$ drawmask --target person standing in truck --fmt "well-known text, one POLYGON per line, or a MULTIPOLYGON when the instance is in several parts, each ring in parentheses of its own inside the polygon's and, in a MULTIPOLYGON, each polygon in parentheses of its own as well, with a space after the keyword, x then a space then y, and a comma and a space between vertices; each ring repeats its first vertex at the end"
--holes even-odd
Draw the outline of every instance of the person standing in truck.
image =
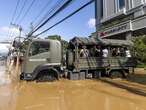
POLYGON ((82 46, 82 49, 80 51, 80 57, 86 58, 89 57, 89 50, 85 47, 87 46, 82 46))
POLYGON ((117 53, 117 52, 116 48, 112 48, 112 57, 116 57, 117 53))
POLYGON ((108 50, 105 46, 102 51, 103 55, 104 58, 108 57, 108 50))
POLYGON ((130 49, 129 51, 126 47, 125 49, 125 54, 127 58, 130 58, 131 56, 130 49))
POLYGON ((101 47, 100 46, 96 46, 95 52, 96 56, 97 57, 101 57, 102 55, 101 47))

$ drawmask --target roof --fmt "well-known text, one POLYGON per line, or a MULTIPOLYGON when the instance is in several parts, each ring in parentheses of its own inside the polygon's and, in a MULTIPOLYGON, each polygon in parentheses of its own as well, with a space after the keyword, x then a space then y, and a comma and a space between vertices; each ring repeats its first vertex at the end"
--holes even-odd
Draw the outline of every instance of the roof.
POLYGON ((93 38, 79 37, 74 37, 74 38, 70 40, 70 43, 74 45, 76 44, 83 45, 102 45, 109 46, 107 45, 112 46, 132 46, 133 45, 132 41, 128 40, 124 40, 110 39, 103 39, 99 38, 95 39, 93 38))
POLYGON ((71 42, 70 43, 74 45, 76 44, 83 45, 97 45, 101 43, 98 39, 91 38, 79 37, 75 37, 69 41, 71 42))
POLYGON ((36 38, 34 39, 30 39, 33 41, 38 42, 36 41, 41 42, 59 42, 60 44, 60 41, 59 40, 49 39, 40 39, 36 38))

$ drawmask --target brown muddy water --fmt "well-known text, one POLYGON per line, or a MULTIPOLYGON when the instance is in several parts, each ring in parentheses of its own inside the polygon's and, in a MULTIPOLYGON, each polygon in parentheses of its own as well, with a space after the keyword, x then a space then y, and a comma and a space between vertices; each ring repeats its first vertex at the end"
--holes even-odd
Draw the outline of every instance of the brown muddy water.
POLYGON ((13 80, 12 78, 14 77, 8 77, 9 75, 5 73, 4 66, 1 66, 0 69, 0 101, 0 110, 146 110, 146 97, 134 94, 124 89, 117 88, 106 83, 104 83, 98 80, 71 81, 63 79, 59 81, 42 83, 19 81, 18 79, 16 82, 15 76, 13 80))

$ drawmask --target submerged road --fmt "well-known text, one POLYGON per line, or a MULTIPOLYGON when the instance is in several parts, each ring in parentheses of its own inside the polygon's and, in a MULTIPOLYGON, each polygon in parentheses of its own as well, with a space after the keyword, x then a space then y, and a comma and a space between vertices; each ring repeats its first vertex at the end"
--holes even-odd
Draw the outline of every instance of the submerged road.
MULTIPOLYGON (((44 82, 39 83, 33 82, 18 81, 13 81, 9 75, 5 73, 5 67, 1 65, 0 70, 0 110, 146 110, 146 97, 142 95, 139 95, 129 91, 126 89, 117 87, 108 83, 98 80, 94 80, 72 81, 63 79, 59 81, 53 82, 48 82, 44 83, 44 82)), ((146 86, 143 85, 142 87, 146 87, 146 86)), ((125 84, 128 84, 125 82, 124 80, 125 84)))

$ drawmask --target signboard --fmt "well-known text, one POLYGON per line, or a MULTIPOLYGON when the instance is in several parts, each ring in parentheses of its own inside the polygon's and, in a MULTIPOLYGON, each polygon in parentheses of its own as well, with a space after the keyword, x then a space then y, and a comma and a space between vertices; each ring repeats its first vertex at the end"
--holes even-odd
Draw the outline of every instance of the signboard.
POLYGON ((99 32, 99 36, 102 37, 106 37, 114 35, 121 33, 123 33, 131 30, 131 22, 127 22, 129 23, 125 23, 118 25, 113 26, 109 28, 104 29, 104 30, 99 32))

